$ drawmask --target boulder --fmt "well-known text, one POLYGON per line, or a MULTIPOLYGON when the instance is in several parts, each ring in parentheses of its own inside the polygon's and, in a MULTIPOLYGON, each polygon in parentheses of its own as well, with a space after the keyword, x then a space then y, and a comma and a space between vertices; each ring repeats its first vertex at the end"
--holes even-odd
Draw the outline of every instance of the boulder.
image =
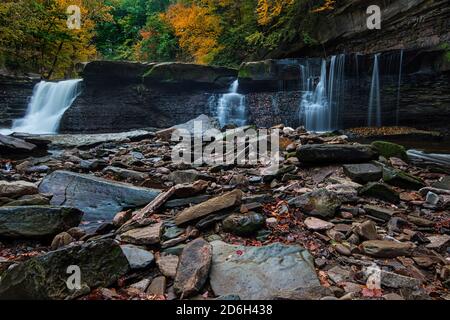
POLYGON ((10 136, 6 136, 2 134, 0 134, 0 154, 8 154, 25 153, 29 153, 34 151, 37 147, 36 145, 32 144, 21 139, 10 136))
POLYGON ((224 231, 232 233, 240 236, 244 236, 253 234, 264 226, 265 222, 265 218, 261 214, 253 212, 250 212, 245 214, 233 214, 229 216, 223 220, 223 227, 224 231))
POLYGON ((188 208, 184 210, 175 217, 175 222, 177 225, 181 225, 187 222, 201 218, 213 213, 229 208, 233 207, 240 204, 242 197, 243 193, 240 189, 236 189, 229 192, 188 208))
POLYGON ((362 164, 351 164, 343 166, 344 173, 355 182, 359 183, 364 184, 368 182, 381 180, 382 174, 382 170, 380 167, 370 163, 364 163, 362 164))
POLYGON ((399 203, 400 199, 398 193, 393 190, 388 186, 386 184, 374 182, 370 182, 361 188, 358 193, 360 196, 364 196, 376 198, 385 201, 393 203, 399 203))
POLYGON ((121 248, 129 263, 131 270, 141 269, 145 268, 151 265, 154 261, 154 255, 150 252, 146 250, 136 246, 132 245, 120 245, 121 248))
POLYGON ((362 251, 366 254, 374 257, 381 258, 394 258, 398 256, 410 256, 415 248, 414 244, 410 242, 400 242, 384 240, 369 240, 371 241, 366 241, 361 244, 362 251))
POLYGON ((212 245, 200 237, 186 245, 181 255, 174 282, 174 286, 175 292, 183 297, 187 297, 197 293, 202 289, 207 280, 211 264, 212 254, 212 245))
POLYGON ((425 187, 425 183, 419 178, 397 169, 390 168, 385 166, 383 169, 383 180, 390 185, 405 189, 418 190, 425 187))
POLYGON ((320 286, 314 267, 313 258, 307 250, 297 245, 286 245, 278 243, 260 247, 237 246, 227 244, 221 241, 215 241, 211 243, 213 250, 213 254, 210 278, 211 288, 217 296, 237 294, 244 300, 262 300, 271 299, 276 295, 281 295, 292 291, 320 286))
POLYGON ((32 195, 38 193, 38 187, 34 184, 30 182, 24 181, 18 181, 10 182, 1 180, 0 183, 0 197, 4 197, 11 198, 15 199, 25 195, 32 195))
POLYGON ((340 200, 336 194, 332 192, 325 189, 318 189, 311 192, 306 193, 300 196, 293 198, 288 201, 289 205, 292 205, 300 209, 307 214, 320 217, 329 218, 333 217, 337 212, 342 204, 340 200))
POLYGON ((375 141, 371 144, 379 154, 387 159, 394 157, 399 158, 405 161, 408 161, 408 157, 405 149, 403 146, 393 143, 385 141, 375 141))
POLYGON ((374 159, 377 157, 377 153, 370 145, 361 145, 357 144, 353 145, 335 144, 309 144, 307 145, 303 145, 297 149, 297 157, 301 163, 314 165, 318 164, 337 163, 363 163, 374 159))
POLYGON ((115 283, 119 278, 127 273, 129 269, 128 261, 117 243, 112 240, 102 240, 95 242, 90 242, 80 245, 70 246, 32 258, 13 267, 4 272, 0 281, 0 299, 40 299, 44 300, 51 299, 62 299, 73 298, 91 289, 98 287, 107 287, 115 283), (77 270, 69 267, 76 266, 80 268, 81 291, 76 289, 71 290, 67 284, 74 284, 71 280, 77 270))
POLYGON ((83 214, 80 210, 74 208, 64 207, 40 206, 21 206, 19 207, 0 207, 0 237, 9 238, 42 238, 51 237, 61 232, 69 229, 78 226, 81 221, 83 214))
POLYGON ((43 179, 39 186, 40 192, 53 194, 51 201, 51 205, 63 205, 78 208, 84 212, 86 220, 96 221, 101 219, 112 220, 115 214, 121 211, 125 208, 129 208, 143 206, 152 201, 160 192, 159 190, 139 187, 123 183, 111 181, 90 175, 76 173, 65 171, 55 171, 43 179))

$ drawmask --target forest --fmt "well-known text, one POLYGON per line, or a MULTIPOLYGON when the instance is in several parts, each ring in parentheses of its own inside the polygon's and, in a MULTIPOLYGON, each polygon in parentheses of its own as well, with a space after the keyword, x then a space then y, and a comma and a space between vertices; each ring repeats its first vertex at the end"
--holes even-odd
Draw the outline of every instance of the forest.
POLYGON ((310 34, 316 17, 333 9, 335 0, 312 1, 308 0, 4 0, 0 5, 0 67, 14 73, 36 73, 47 79, 72 77, 76 72, 76 63, 99 59, 110 60, 124 60, 148 62, 173 61, 192 62, 200 64, 219 65, 235 67, 244 61, 255 60, 269 56, 271 51, 282 43, 288 44, 302 42, 307 45, 316 43, 310 34), (71 29, 67 27, 68 14, 67 9, 71 4, 80 7, 81 29, 71 29))

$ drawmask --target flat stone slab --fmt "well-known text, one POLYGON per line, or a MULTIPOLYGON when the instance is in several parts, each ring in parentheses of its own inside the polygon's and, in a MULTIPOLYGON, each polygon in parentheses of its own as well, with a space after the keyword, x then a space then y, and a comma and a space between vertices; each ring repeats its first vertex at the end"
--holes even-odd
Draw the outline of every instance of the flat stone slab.
POLYGON ((129 184, 112 181, 96 177, 92 175, 75 173, 66 171, 55 171, 44 178, 38 188, 41 193, 53 194, 50 204, 58 206, 68 206, 77 208, 85 213, 84 219, 88 221, 107 220, 112 220, 116 214, 126 208, 132 208, 146 205, 154 199, 160 192, 161 190, 138 187, 129 184))
POLYGON ((380 167, 370 163, 365 163, 361 164, 351 164, 343 166, 344 172, 349 178, 358 183, 362 183, 362 184, 373 181, 379 181, 382 177, 382 170, 380 167))
POLYGON ((311 288, 320 286, 314 267, 313 258, 307 250, 297 245, 290 246, 278 243, 260 247, 253 247, 229 245, 221 241, 213 241, 211 244, 213 248, 213 255, 210 276, 210 285, 217 296, 236 294, 243 300, 273 299, 275 292, 278 296, 283 292, 291 292, 301 288, 311 288))

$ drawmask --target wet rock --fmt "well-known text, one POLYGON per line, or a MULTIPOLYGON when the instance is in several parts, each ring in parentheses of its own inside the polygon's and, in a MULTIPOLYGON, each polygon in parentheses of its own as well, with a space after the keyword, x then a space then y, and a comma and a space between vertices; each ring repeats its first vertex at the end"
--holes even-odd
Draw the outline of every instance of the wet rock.
POLYGON ((112 166, 108 166, 101 171, 104 173, 109 173, 116 177, 117 178, 126 180, 127 179, 138 181, 140 181, 144 180, 148 178, 148 174, 141 172, 136 171, 112 166))
POLYGON ((40 256, 34 257, 4 272, 0 281, 0 299, 63 299, 77 296, 80 292, 76 290, 70 290, 65 281, 61 281, 61 278, 66 279, 72 274, 67 272, 70 265, 75 265, 79 267, 81 272, 81 287, 91 289, 98 287, 107 287, 113 284, 122 276, 128 272, 129 268, 128 262, 119 245, 112 240, 101 240, 101 241, 66 247, 40 256))
POLYGON ((132 245, 121 245, 121 248, 129 263, 131 269, 133 270, 138 269, 142 269, 150 266, 154 261, 154 257, 152 253, 139 247, 132 245))
POLYGON ((314 217, 307 217, 304 222, 306 226, 309 230, 318 231, 322 231, 330 229, 334 227, 334 224, 314 217))
POLYGON ((0 207, 0 237, 11 238, 43 238, 50 237, 74 227, 78 226, 81 221, 83 214, 80 210, 74 208, 64 207, 38 206, 24 206, 20 207, 0 207))
POLYGON ((410 190, 418 190, 426 186, 424 182, 420 179, 412 175, 406 173, 400 170, 384 167, 383 170, 383 180, 390 185, 410 190))
POLYGON ((155 295, 159 296, 163 296, 166 290, 167 282, 166 277, 162 276, 157 276, 159 277, 155 277, 151 282, 146 291, 147 294, 155 295))
POLYGON ((213 257, 210 278, 210 284, 215 294, 220 296, 224 295, 237 294, 243 299, 272 299, 276 291, 278 296, 297 290, 321 286, 314 269, 313 259, 307 250, 295 245, 289 246, 279 243, 272 244, 267 246, 257 247, 236 246, 227 244, 221 241, 212 241, 213 257))
POLYGON ((430 191, 430 192, 427 193, 426 198, 426 203, 431 204, 429 205, 435 206, 439 204, 440 199, 439 195, 436 194, 430 191))
POLYGON ((408 156, 407 156, 405 148, 402 146, 394 143, 383 141, 376 141, 371 144, 376 150, 379 154, 387 159, 394 157, 399 158, 405 161, 408 161, 408 156))
POLYGON ((245 236, 253 234, 264 226, 265 219, 260 213, 250 212, 245 214, 233 214, 229 216, 223 220, 223 227, 224 231, 232 233, 241 236, 245 236))
POLYGON ((371 220, 367 220, 356 227, 356 231, 363 239, 368 240, 376 240, 378 237, 376 228, 376 224, 372 221, 371 220))
POLYGON ((201 238, 199 238, 186 245, 181 255, 174 282, 174 288, 176 293, 185 297, 191 296, 199 292, 205 284, 210 270, 212 254, 212 245, 201 238))
POLYGON ((365 145, 347 145, 341 144, 337 145, 329 144, 310 144, 308 145, 302 145, 297 151, 297 156, 300 162, 307 164, 312 164, 314 165, 328 163, 361 163, 369 161, 376 158, 377 154, 371 146, 365 145))
POLYGON ((51 205, 63 205, 75 207, 85 212, 85 220, 101 220, 99 219, 111 220, 117 212, 121 212, 125 208, 141 206, 145 205, 152 201, 160 192, 160 190, 137 187, 128 184, 116 182, 89 175, 63 171, 56 171, 46 176, 39 186, 40 192, 53 194, 51 201, 51 205))
POLYGON ((176 184, 181 184, 192 183, 198 180, 211 181, 215 181, 215 178, 207 174, 198 171, 194 169, 190 169, 188 170, 181 170, 175 171, 169 174, 168 179, 176 184))
POLYGON ((364 208, 365 212, 369 215, 378 219, 380 219, 385 221, 389 221, 393 216, 395 212, 396 211, 386 208, 377 206, 367 205, 364 208))
POLYGON ((361 244, 361 247, 364 253, 368 255, 380 258, 394 258, 398 256, 410 256, 414 248, 414 244, 410 242, 399 242, 383 240, 369 240, 371 241, 366 241, 361 244))
POLYGON ((352 164, 343 166, 344 173, 355 182, 359 183, 364 184, 368 182, 377 181, 381 179, 382 175, 382 169, 374 164, 368 163, 362 164, 352 164))
POLYGON ((240 204, 243 194, 241 190, 237 189, 229 192, 196 205, 191 207, 184 210, 175 217, 175 223, 178 225, 184 224, 184 223, 204 217, 215 212, 235 206, 240 204))
POLYGON ((57 234, 53 240, 51 244, 51 249, 54 250, 55 250, 62 247, 67 245, 75 241, 75 239, 67 232, 62 232, 58 234, 57 234))
POLYGON ((38 189, 36 185, 32 183, 24 181, 19 181, 9 182, 1 180, 0 183, 0 197, 15 198, 13 199, 26 195, 31 195, 36 194, 38 193, 38 189))
POLYGON ((160 238, 162 222, 159 222, 143 227, 129 230, 124 233, 120 235, 120 239, 125 242, 140 245, 151 245, 156 244, 160 242, 160 238))
POLYGON ((360 196, 364 196, 376 198, 385 201, 393 203, 399 203, 400 199, 398 193, 393 190, 388 186, 386 184, 374 182, 370 182, 361 188, 358 193, 360 196))
MULTIPOLYGON (((163 275, 169 278, 175 278, 178 264, 179 262, 179 257, 175 255, 171 254, 163 254, 158 258, 156 263, 157 263, 159 269, 163 275)), ((183 247, 181 250, 185 249, 183 247)))
POLYGON ((299 208, 307 214, 328 218, 334 217, 337 212, 342 204, 340 200, 335 193, 329 191, 325 189, 320 189, 313 191, 291 199, 288 201, 289 205, 292 205, 299 208))

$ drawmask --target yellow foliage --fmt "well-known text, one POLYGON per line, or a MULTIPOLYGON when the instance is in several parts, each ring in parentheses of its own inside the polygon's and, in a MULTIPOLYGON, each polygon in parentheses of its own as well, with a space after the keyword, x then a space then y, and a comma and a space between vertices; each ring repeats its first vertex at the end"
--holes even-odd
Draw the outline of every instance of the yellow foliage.
POLYGON ((296 0, 258 0, 258 2, 256 10, 258 18, 258 23, 261 25, 267 25, 272 22, 274 18, 278 17, 283 11, 285 9, 295 3, 296 0))
POLYGON ((321 6, 317 8, 312 10, 312 12, 316 13, 326 11, 333 10, 336 1, 334 0, 325 0, 325 3, 321 6))

